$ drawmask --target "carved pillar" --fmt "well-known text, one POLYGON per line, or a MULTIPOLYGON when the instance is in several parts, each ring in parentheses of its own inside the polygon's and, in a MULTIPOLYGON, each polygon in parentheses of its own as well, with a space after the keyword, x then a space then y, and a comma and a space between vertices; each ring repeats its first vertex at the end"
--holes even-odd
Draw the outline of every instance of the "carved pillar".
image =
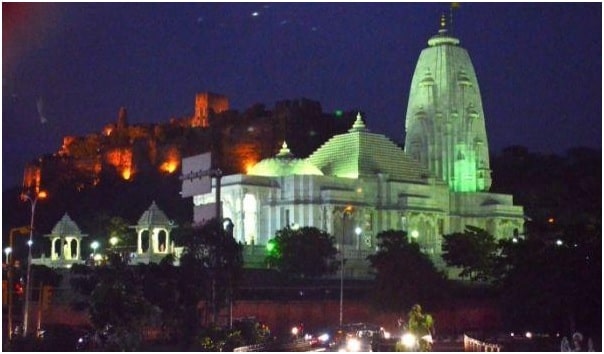
POLYGON ((166 234, 164 249, 164 253, 170 253, 169 249, 170 241, 170 230, 165 230, 166 234))
POLYGON ((60 242, 61 259, 65 260, 67 259, 66 252, 66 237, 62 236, 61 235, 60 242))
POLYGON ((333 235, 334 235, 335 226, 334 223, 334 215, 335 211, 333 205, 329 205, 324 207, 324 230, 333 235))
POLYGON ((71 237, 65 237, 62 242, 63 260, 70 260, 71 258, 71 249, 70 245, 71 237))
POLYGON ((57 260, 59 255, 58 254, 55 250, 56 250, 56 243, 59 238, 57 237, 53 237, 51 243, 51 260, 57 260))
POLYGON ((142 229, 138 231, 137 244, 137 254, 142 254, 142 233, 145 231, 142 229))
POLYGON ((81 259, 81 237, 78 237, 76 240, 76 259, 79 260, 81 259))
POLYGON ((158 228, 154 228, 149 230, 150 235, 149 239, 150 243, 148 252, 149 254, 153 254, 158 253, 158 228))

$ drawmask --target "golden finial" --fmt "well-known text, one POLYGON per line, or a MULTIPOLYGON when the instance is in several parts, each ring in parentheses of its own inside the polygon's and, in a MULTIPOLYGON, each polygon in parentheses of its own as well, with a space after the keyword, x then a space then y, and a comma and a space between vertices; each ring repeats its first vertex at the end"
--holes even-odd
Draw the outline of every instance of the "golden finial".
POLYGON ((446 27, 446 17, 444 13, 441 14, 440 25, 441 29, 445 29, 446 27))
POLYGON ((456 2, 452 2, 450 8, 450 16, 449 27, 449 31, 452 32, 454 31, 454 25, 453 18, 454 10, 458 10, 460 7, 460 3, 456 2))
POLYGON ((284 141, 282 145, 282 147, 276 157, 281 157, 281 158, 285 157, 288 158, 292 157, 292 155, 290 150, 288 147, 286 142, 284 141))

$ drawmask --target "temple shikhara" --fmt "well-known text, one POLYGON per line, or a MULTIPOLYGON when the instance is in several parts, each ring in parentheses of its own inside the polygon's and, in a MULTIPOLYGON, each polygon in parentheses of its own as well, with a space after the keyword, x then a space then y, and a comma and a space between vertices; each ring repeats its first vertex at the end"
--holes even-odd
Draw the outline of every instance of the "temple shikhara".
POLYGON ((448 183, 453 192, 467 192, 488 191, 491 185, 489 162, 489 153, 483 108, 478 82, 473 66, 467 51, 459 45, 460 41, 447 33, 443 17, 439 33, 428 40, 428 47, 421 52, 412 80, 405 124, 405 151, 438 177, 448 183))
MULTIPOLYGON (((245 255, 248 266, 261 265, 264 255, 263 248, 280 228, 312 226, 326 231, 334 236, 347 261, 345 272, 347 277, 371 277, 370 270, 366 257, 376 251, 376 234, 386 230, 404 230, 419 243, 423 251, 432 258, 437 266, 444 267, 442 259, 442 235, 464 231, 466 225, 481 227, 498 238, 512 237, 523 232, 524 220, 523 208, 514 204, 512 195, 488 193, 491 181, 485 119, 477 78, 467 51, 459 46, 460 40, 449 34, 443 21, 437 34, 428 40, 428 47, 421 52, 411 84, 405 124, 406 137, 404 151, 384 135, 372 133, 359 113, 347 133, 335 135, 307 157, 296 158, 296 151, 291 151, 285 141, 277 156, 264 159, 249 169, 247 173, 223 176, 221 182, 222 215, 234 223, 234 238, 247 246, 245 255)), ((215 203, 215 189, 208 193, 201 193, 193 197, 194 209, 215 203)))

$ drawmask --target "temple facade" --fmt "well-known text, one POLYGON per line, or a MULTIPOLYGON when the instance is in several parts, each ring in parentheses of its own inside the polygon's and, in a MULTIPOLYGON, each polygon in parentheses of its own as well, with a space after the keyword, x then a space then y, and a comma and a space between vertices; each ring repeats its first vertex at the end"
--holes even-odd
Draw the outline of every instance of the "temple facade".
MULTIPOLYGON (((480 93, 476 76, 468 54, 459 44, 459 39, 449 36, 443 21, 440 31, 428 41, 428 48, 422 51, 412 80, 405 127, 407 136, 404 150, 383 135, 372 133, 366 126, 360 114, 348 132, 334 136, 306 158, 295 158, 285 143, 276 157, 262 160, 244 174, 222 176, 220 195, 223 216, 234 223, 234 238, 246 245, 244 257, 248 266, 262 266, 264 247, 280 228, 312 226, 330 233, 347 261, 344 271, 347 277, 372 277, 366 257, 376 251, 376 235, 385 230, 403 230, 420 245, 423 252, 430 256, 438 267, 445 268, 441 257, 443 235, 464 231, 466 224, 482 228, 498 238, 512 237, 524 231, 524 212, 521 206, 514 205, 512 195, 488 193, 491 182, 486 131, 480 93)), ((194 210, 198 210, 216 202, 215 183, 211 192, 193 195, 194 210)))
MULTIPOLYGON (((366 128, 360 115, 349 132, 335 136, 304 160, 295 158, 285 144, 279 153, 273 158, 262 160, 246 174, 224 176, 221 180, 222 217, 232 219, 235 239, 245 245, 247 266, 262 266, 265 245, 275 234, 277 230, 288 227, 314 226, 335 236, 337 246, 348 261, 345 272, 348 277, 371 277, 366 257, 376 251, 376 234, 388 230, 405 230, 438 265, 442 267, 442 235, 465 230, 465 225, 474 225, 485 229, 497 237, 511 237, 523 229, 523 208, 513 204, 512 196, 484 192, 464 193, 451 191, 447 183, 435 176, 423 165, 409 156, 399 147, 385 136, 372 133, 366 128)), ((194 209, 215 203, 215 184, 210 192, 193 196, 194 209)))

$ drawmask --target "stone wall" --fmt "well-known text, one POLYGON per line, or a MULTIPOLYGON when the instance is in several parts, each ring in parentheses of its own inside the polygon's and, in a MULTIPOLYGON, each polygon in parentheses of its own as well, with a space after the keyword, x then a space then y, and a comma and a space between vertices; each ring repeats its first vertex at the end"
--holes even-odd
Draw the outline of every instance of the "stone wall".
MULTIPOLYGON (((284 301, 246 300, 236 302, 233 306, 232 313, 233 319, 253 317, 267 324, 275 334, 286 333, 294 326, 302 322, 307 330, 335 326, 339 323, 339 300, 284 301)), ((501 326, 501 317, 498 311, 488 303, 480 304, 474 304, 460 305, 450 309, 434 311, 425 308, 425 312, 432 314, 435 320, 435 335, 459 335, 469 331, 481 331, 486 332, 499 330, 501 326)), ((392 333, 397 332, 397 320, 400 316, 405 320, 406 314, 390 313, 379 313, 371 309, 368 303, 361 301, 345 299, 343 309, 343 323, 367 322, 381 326, 392 333)), ((89 325, 88 314, 84 311, 76 312, 67 305, 59 304, 53 304, 52 308, 43 315, 42 324, 66 324, 76 326, 89 325)), ((220 320, 225 326, 229 321, 229 308, 221 311, 220 320)), ((31 310, 32 319, 37 319, 37 304, 33 303, 31 310)))

